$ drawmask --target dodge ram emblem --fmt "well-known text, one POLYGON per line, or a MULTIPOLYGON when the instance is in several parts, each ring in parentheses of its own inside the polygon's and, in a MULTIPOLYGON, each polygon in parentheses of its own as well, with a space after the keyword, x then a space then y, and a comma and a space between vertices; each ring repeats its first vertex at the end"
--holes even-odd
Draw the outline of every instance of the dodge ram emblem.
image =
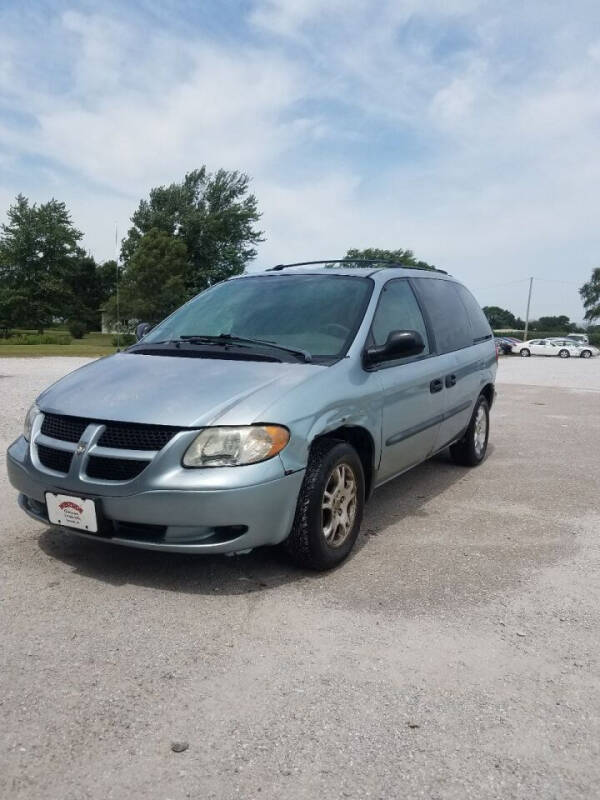
POLYGON ((80 442, 79 442, 75 451, 77 455, 82 455, 85 451, 87 447, 87 442, 83 441, 82 441, 80 442))

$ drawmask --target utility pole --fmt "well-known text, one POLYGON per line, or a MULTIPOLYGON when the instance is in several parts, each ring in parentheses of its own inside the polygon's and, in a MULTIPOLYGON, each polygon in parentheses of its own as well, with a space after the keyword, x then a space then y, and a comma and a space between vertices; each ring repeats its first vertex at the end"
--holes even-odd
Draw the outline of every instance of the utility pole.
POLYGON ((118 236, 118 226, 115 222, 115 251, 116 273, 116 313, 117 321, 116 319, 117 335, 117 352, 120 352, 120 320, 119 297, 119 259, 118 236))
POLYGON ((529 319, 530 307, 532 291, 533 281, 533 277, 530 277, 529 291, 528 296, 525 325, 524 341, 528 341, 528 333, 529 319))

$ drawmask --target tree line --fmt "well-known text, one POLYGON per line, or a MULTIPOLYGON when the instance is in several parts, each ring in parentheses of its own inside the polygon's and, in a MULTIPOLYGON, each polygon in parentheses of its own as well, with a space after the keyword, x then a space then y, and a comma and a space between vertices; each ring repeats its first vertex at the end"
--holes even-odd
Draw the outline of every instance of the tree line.
MULTIPOLYGON (((535 320, 530 320, 528 326, 529 330, 533 332, 538 331, 569 333, 573 333, 582 330, 576 323, 571 321, 567 315, 559 315, 555 316, 542 316, 535 320)), ((493 330, 523 330, 525 327, 525 322, 508 310, 495 306, 484 306, 483 310, 493 330)))
MULTIPOLYGON (((75 228, 65 204, 54 199, 37 205, 20 194, 8 209, 6 222, 0 226, 0 331, 5 335, 16 327, 42 331, 56 324, 66 324, 74 337, 99 328, 101 311, 114 324, 126 330, 137 320, 159 321, 192 296, 215 283, 241 273, 255 257, 265 234, 257 228, 261 216, 255 195, 250 192, 250 177, 243 172, 220 170, 210 174, 205 166, 187 173, 182 181, 151 189, 148 198, 142 199, 131 217, 131 226, 121 244, 119 266, 113 259, 99 263, 82 246, 83 233, 75 228), (117 272, 119 276, 119 303, 116 296, 117 272)), ((410 249, 349 249, 344 257, 353 261, 375 259, 422 269, 436 269, 433 265, 418 259, 410 249)), ((600 267, 580 290, 588 322, 600 318, 600 267)), ((487 307, 483 308, 493 328, 523 328, 525 323, 504 308, 487 307)), ((576 330, 567 316, 543 317, 529 325, 532 330, 576 330)))
POLYGON ((187 174, 181 182, 152 189, 148 198, 141 200, 131 219, 132 224, 121 244, 119 267, 114 259, 99 263, 80 246, 83 235, 73 224, 65 204, 54 199, 37 205, 20 194, 7 211, 7 222, 0 227, 0 330, 6 332, 18 327, 42 331, 57 323, 66 324, 75 336, 89 330, 99 330, 101 311, 114 323, 126 327, 134 320, 158 321, 195 294, 213 284, 243 271, 246 264, 256 256, 256 245, 263 240, 263 234, 256 226, 260 217, 255 196, 249 190, 249 177, 243 173, 220 170, 212 174, 203 167, 187 174), (117 268, 119 277, 119 303, 116 296, 117 268))

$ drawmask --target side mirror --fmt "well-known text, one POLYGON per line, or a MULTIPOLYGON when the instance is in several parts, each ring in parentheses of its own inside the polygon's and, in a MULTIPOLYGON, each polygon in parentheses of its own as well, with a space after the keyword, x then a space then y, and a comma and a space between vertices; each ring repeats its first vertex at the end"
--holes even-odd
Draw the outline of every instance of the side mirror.
POLYGON ((141 340, 153 327, 150 323, 146 322, 141 322, 136 326, 135 333, 137 341, 141 340))
POLYGON ((421 336, 417 331, 407 330, 398 330, 389 332, 387 340, 384 345, 372 347, 368 348, 365 352, 365 363, 368 365, 417 355, 423 352, 425 345, 421 336))

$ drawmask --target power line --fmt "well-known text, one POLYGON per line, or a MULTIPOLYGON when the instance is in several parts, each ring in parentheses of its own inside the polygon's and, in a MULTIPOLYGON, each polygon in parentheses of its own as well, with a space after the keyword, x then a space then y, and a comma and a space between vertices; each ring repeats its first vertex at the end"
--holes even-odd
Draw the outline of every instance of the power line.
POLYGON ((521 279, 498 284, 492 286, 484 287, 474 287, 474 291, 485 291, 506 286, 513 285, 529 281, 529 278, 521 279))
MULTIPOLYGON (((525 283, 531 279, 528 278, 520 279, 501 283, 490 286, 482 287, 474 287, 474 291, 486 291, 507 286, 509 286, 521 283, 525 283)), ((579 287, 580 286, 579 282, 567 281, 556 279, 541 278, 536 276, 533 276, 536 281, 556 283, 579 287)))
POLYGON ((579 287, 579 282, 565 281, 556 279, 552 279, 535 277, 535 280, 544 282, 548 282, 564 284, 579 287))

